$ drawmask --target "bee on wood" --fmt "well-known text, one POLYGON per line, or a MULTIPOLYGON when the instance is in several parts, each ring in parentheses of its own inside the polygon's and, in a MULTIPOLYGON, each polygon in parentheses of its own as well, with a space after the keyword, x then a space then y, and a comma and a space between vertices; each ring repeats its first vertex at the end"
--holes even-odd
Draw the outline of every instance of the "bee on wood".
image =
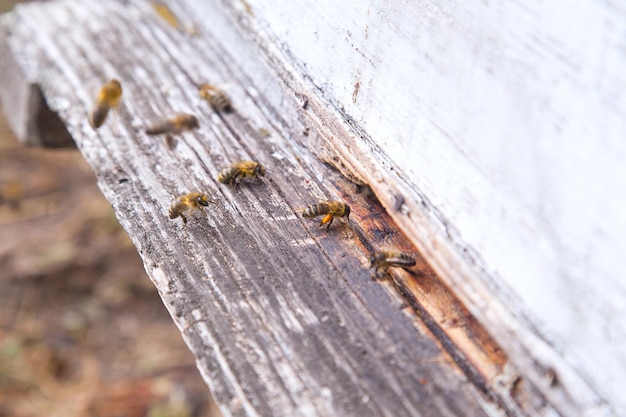
POLYGON ((266 168, 262 165, 254 161, 240 161, 220 171, 218 175, 217 180, 222 183, 238 186, 242 179, 247 177, 250 178, 257 178, 265 175, 266 168))
POLYGON ((203 84, 199 89, 199 93, 200 97, 209 102, 215 111, 219 112, 223 111, 227 112, 232 111, 232 106, 230 98, 219 88, 211 84, 203 84))
POLYGON ((116 79, 112 79, 102 86, 94 103, 93 108, 88 118, 91 125, 94 129, 98 128, 104 123, 109 112, 112 108, 114 109, 118 107, 120 103, 122 95, 122 90, 121 83, 116 79))
POLYGON ((11 181, 3 184, 0 188, 0 204, 7 203, 11 210, 18 211, 21 207, 21 203, 24 198, 24 191, 23 187, 21 183, 16 181, 11 181))
POLYGON ((179 20, 176 16, 167 5, 160 2, 153 1, 152 4, 153 8, 158 15, 166 22, 171 26, 176 29, 180 29, 181 25, 179 20))
POLYGON ((320 227, 327 223, 327 232, 335 216, 344 217, 349 221, 350 210, 350 206, 340 201, 330 201, 326 202, 322 202, 306 207, 301 217, 312 218, 324 215, 318 227, 320 227))
POLYGON ((186 213, 193 213, 194 211, 201 210, 210 203, 214 203, 207 195, 199 192, 193 192, 177 197, 169 210, 169 218, 174 219, 180 216, 185 224, 187 223, 186 213))
POLYGON ((412 256, 401 252, 385 251, 380 251, 374 253, 370 258, 371 263, 370 268, 375 268, 376 277, 380 277, 380 272, 386 274, 389 267, 400 267, 406 270, 416 264, 416 259, 412 256))
POLYGON ((145 133, 149 135, 172 134, 176 135, 199 127, 199 122, 196 116, 191 114, 180 114, 171 118, 157 122, 145 129, 145 133))

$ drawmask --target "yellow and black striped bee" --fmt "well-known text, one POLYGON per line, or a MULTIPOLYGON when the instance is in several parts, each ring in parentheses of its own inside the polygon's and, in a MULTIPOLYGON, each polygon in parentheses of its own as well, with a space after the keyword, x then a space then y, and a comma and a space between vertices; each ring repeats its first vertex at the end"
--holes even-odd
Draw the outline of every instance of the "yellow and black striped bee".
POLYGON ((146 128, 145 133, 149 135, 172 134, 176 135, 189 130, 195 129, 199 127, 199 122, 196 116, 191 114, 179 114, 171 118, 157 122, 146 128))
POLYGON ((324 215, 318 227, 320 227, 327 223, 327 230, 328 230, 335 216, 344 217, 349 221, 350 210, 350 206, 341 201, 330 201, 326 202, 322 202, 306 207, 301 217, 312 218, 324 215))
POLYGON ((204 99, 209 102, 209 103, 215 111, 219 112, 223 111, 227 112, 232 111, 232 106, 230 98, 219 88, 211 84, 203 84, 199 89, 199 93, 200 97, 204 99))
POLYGON ((184 213, 192 213, 197 210, 203 210, 204 207, 208 206, 209 202, 214 203, 207 195, 199 192, 193 192, 177 197, 176 199, 169 209, 169 218, 174 219, 180 216, 185 224, 187 223, 187 218, 184 213))
POLYGON ((239 161, 220 171, 217 178, 219 182, 237 186, 239 185, 243 178, 255 178, 265 175, 266 168, 258 162, 252 161, 239 161))
POLYGON ((181 29, 181 24, 179 20, 169 7, 165 4, 157 1, 151 1, 152 5, 155 12, 166 22, 171 26, 176 29, 181 29))
POLYGON ((105 121, 110 110, 118 107, 121 101, 122 95, 122 90, 121 83, 116 79, 112 79, 102 86, 94 103, 93 109, 89 115, 89 121, 92 127, 95 129, 99 128, 105 121))
POLYGON ((379 277, 381 270, 385 275, 389 267, 400 267, 406 270, 416 264, 416 259, 412 256, 401 252, 387 251, 377 251, 370 258, 371 263, 370 268, 375 268, 376 277, 379 277))

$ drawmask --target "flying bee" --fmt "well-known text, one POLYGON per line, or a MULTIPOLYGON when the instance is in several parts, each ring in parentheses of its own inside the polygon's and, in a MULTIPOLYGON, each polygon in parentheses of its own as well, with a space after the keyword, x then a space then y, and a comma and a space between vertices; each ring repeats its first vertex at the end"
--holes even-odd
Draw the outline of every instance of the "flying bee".
POLYGON ((222 169, 219 173, 217 178, 219 182, 237 186, 239 185, 243 178, 257 178, 265 175, 266 168, 258 162, 252 161, 240 161, 229 166, 229 167, 222 169))
POLYGON ((379 277, 381 270, 385 275, 389 267, 400 267, 406 270, 416 264, 416 259, 412 256, 401 252, 387 251, 380 251, 374 253, 370 258, 371 263, 370 268, 375 268, 376 277, 379 277))
POLYGON ((122 95, 122 90, 121 83, 116 79, 112 79, 102 86, 94 103, 93 108, 88 118, 91 125, 94 129, 99 128, 105 121, 110 109, 114 109, 118 107, 120 103, 122 95))
POLYGON ((327 232, 335 216, 344 217, 349 221, 350 210, 350 206, 340 201, 330 201, 326 202, 322 202, 306 207, 301 217, 312 218, 324 215, 318 227, 320 227, 327 223, 327 232))
POLYGON ((177 197, 169 210, 169 218, 174 219, 180 216, 185 224, 187 223, 187 218, 184 213, 191 213, 197 210, 202 210, 210 203, 214 203, 207 195, 199 192, 192 192, 178 197, 177 197))
POLYGON ((231 100, 222 90, 215 86, 211 84, 202 84, 199 89, 199 93, 200 97, 208 101, 215 111, 219 112, 224 111, 228 112, 232 110, 231 100))
POLYGON ((196 116, 191 114, 179 114, 171 118, 157 122, 145 129, 145 133, 149 135, 172 134, 176 135, 199 127, 199 122, 196 116))

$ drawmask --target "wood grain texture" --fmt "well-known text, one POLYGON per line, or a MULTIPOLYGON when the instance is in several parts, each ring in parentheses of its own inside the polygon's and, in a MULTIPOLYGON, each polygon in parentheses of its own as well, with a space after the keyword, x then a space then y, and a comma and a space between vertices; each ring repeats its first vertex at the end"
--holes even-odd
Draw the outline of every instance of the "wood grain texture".
MULTIPOLYGON (((46 144, 31 128, 34 109, 45 107, 58 116, 97 175, 99 185, 142 256, 147 271, 198 362, 198 366, 225 415, 306 415, 467 416, 517 414, 517 405, 492 388, 490 379, 473 367, 461 348, 433 335, 444 327, 414 299, 407 301, 395 288, 402 280, 420 280, 421 286, 449 293, 423 261, 413 274, 400 273, 390 282, 373 281, 367 264, 371 250, 386 245, 414 251, 367 188, 357 187, 315 157, 302 142, 315 133, 301 121, 301 104, 255 55, 228 22, 215 15, 209 23, 182 8, 174 9, 181 20, 181 30, 158 16, 148 2, 60 1, 25 5, 3 19, 1 48, 3 59, 3 86, 22 93, 3 96, 3 105, 20 137, 46 144), (121 79, 125 95, 118 114, 111 114, 103 127, 94 132, 86 118, 100 84, 112 77, 121 79), (199 130, 178 136, 176 148, 169 149, 161 138, 147 136, 143 130, 150 122, 184 112, 197 114, 202 124, 199 130), (321 199, 343 199, 354 208, 349 227, 338 218, 329 232, 316 228, 318 222, 300 218, 300 209, 321 199), (255 159, 268 167, 267 177, 234 189, 216 182, 217 171, 237 159, 255 159), (187 225, 167 217, 168 208, 176 196, 195 190, 209 193, 218 203, 191 217, 187 225), (223 85, 233 100, 234 113, 218 115, 198 97, 198 86, 206 81, 223 85), (222 29, 220 38, 206 35, 203 24, 222 29), (283 99, 280 111, 270 103, 283 99)), ((504 367, 502 354, 498 362, 488 369, 504 367)))
POLYGON ((269 63, 290 73, 283 78, 308 99, 306 119, 320 135, 316 153, 358 180, 369 184, 392 217, 474 315, 487 328, 517 366, 564 415, 609 415, 626 413, 621 387, 626 382, 622 364, 626 361, 623 264, 626 230, 623 195, 608 191, 607 186, 626 187, 624 163, 626 124, 623 90, 626 80, 626 55, 623 48, 624 10, 617 5, 593 0, 584 1, 573 10, 564 2, 490 2, 477 5, 457 1, 401 3, 321 0, 313 3, 254 0, 243 2, 222 2, 252 41, 270 55, 269 63), (398 195, 405 196, 402 211, 393 210, 398 195))

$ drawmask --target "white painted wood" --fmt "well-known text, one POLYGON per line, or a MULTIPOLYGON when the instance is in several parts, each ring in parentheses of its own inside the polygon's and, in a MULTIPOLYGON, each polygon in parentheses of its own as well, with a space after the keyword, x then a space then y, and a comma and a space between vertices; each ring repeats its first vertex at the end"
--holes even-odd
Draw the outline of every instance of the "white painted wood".
MULTIPOLYGON (((527 409, 535 415, 552 415, 554 407, 548 403, 519 404, 512 397, 511 383, 519 375, 499 349, 421 257, 412 272, 394 272, 389 280, 373 280, 368 267, 372 250, 383 243, 416 252, 368 189, 356 187, 309 152, 329 126, 340 125, 343 118, 328 114, 312 94, 309 108, 303 109, 299 88, 282 65, 268 65, 260 58, 274 54, 242 38, 244 31, 214 4, 173 5, 184 26, 174 27, 158 16, 148 1, 59 0, 26 4, 0 21, 0 88, 4 110, 24 143, 49 145, 42 130, 41 110, 60 125, 62 136, 70 136, 96 173, 100 187, 143 258, 145 267, 186 341, 225 415, 310 416, 519 416, 527 409), (321 198, 344 199, 354 208, 349 228, 319 231, 301 216, 301 208, 321 198), (104 126, 94 131, 87 116, 99 86, 111 77, 121 79, 124 93, 119 113, 110 115, 104 126), (266 179, 236 190, 215 180, 220 168, 239 158, 257 160, 269 167, 266 179), (174 149, 143 130, 153 121, 181 112, 197 114, 201 127, 178 136, 174 149), (180 219, 168 219, 168 207, 176 196, 194 190, 207 191, 216 202, 183 225, 180 219), (198 85, 207 81, 226 85, 236 111, 218 115, 198 95, 198 85), (319 127, 310 127, 310 117, 317 118, 319 127)), ((532 384, 524 391, 539 399, 532 384)), ((326 156, 335 163, 334 150, 329 147, 326 156)))
POLYGON ((342 156, 357 169, 390 209, 393 195, 401 189, 413 216, 409 219, 396 213, 397 220, 415 233, 410 237, 439 262, 439 267, 520 365, 526 355, 557 372, 559 379, 574 398, 580 415, 626 414, 626 271, 624 257, 626 238, 626 14, 623 4, 588 0, 573 3, 564 1, 421 2, 303 1, 248 0, 227 5, 245 29, 261 33, 263 48, 274 47, 274 60, 282 60, 321 100, 352 120, 353 153, 360 153, 361 161, 349 154, 342 156), (396 178, 366 158, 381 162, 400 176, 396 178))
MULTIPOLYGON (((146 119, 172 111, 191 111, 201 104, 185 87, 209 79, 236 80, 229 88, 252 118, 273 126, 257 125, 289 140, 267 139, 267 146, 288 146, 288 154, 300 157, 320 185, 327 181, 328 172, 313 161, 307 147, 357 181, 368 183, 411 239, 503 347, 519 374, 546 398, 542 415, 626 415, 622 388, 626 380, 626 295, 621 254, 626 247, 626 213, 622 212, 625 178, 626 101, 622 92, 626 84, 626 14, 617 6, 589 0, 572 5, 564 2, 497 2, 474 4, 459 2, 362 2, 355 0, 310 2, 254 0, 236 2, 187 0, 173 5, 184 24, 198 28, 199 38, 171 37, 145 23, 154 17, 144 2, 130 2, 124 14, 108 3, 67 2, 66 13, 39 15, 10 36, 15 59, 31 58, 20 63, 15 95, 3 90, 3 101, 29 101, 28 81, 41 86, 51 109, 59 114, 88 159, 97 166, 102 187, 129 231, 137 221, 159 221, 164 208, 156 205, 184 187, 206 184, 208 172, 239 151, 219 143, 230 129, 218 123, 202 131, 219 150, 205 166, 203 142, 192 135, 181 149, 186 162, 184 181, 181 167, 156 150, 158 145, 136 138, 146 119), (121 74, 133 78, 132 88, 126 89, 122 131, 111 130, 110 139, 120 140, 111 146, 89 128, 83 116, 102 80, 121 74), (116 181, 128 171, 149 184, 138 191, 155 197, 133 216, 123 194, 116 181), (103 47, 120 46, 119 56, 79 41, 84 34, 97 35, 103 47), (127 36, 129 30, 152 46, 135 51, 127 36), (146 146, 159 164, 145 164, 139 156, 146 146), (130 149, 136 159, 121 171, 114 161, 126 161, 130 149), (396 212, 393 197, 402 193, 406 204, 396 212), (37 45, 23 41, 48 30, 37 45), (293 106, 294 99, 307 104, 303 112, 293 106), (213 53, 227 48, 229 58, 213 53), (310 136, 302 135, 303 126, 311 127, 310 136), (266 60, 251 59, 255 52, 266 60)), ((233 413, 253 415, 256 404, 246 403, 240 376, 227 373, 236 361, 211 344, 213 362, 206 360, 199 365, 209 381, 220 371, 222 406, 231 397, 233 413)), ((148 264, 153 280, 162 287, 180 270, 148 264)), ((202 351, 216 335, 203 323, 194 329, 196 351, 202 351)), ((28 137, 26 103, 19 104, 13 122, 28 137)), ((269 387, 269 408, 280 409, 283 398, 298 396, 297 387, 280 397, 269 387)), ((288 380, 289 373, 278 375, 259 362, 254 369, 276 381, 288 380)), ((133 236, 145 260, 153 247, 148 237, 133 236)), ((197 311, 186 306, 176 323, 192 325, 197 311)), ((317 410, 332 410, 325 398, 315 398, 317 410)), ((183 237, 185 248, 193 248, 195 243, 183 237)), ((504 392, 511 382, 502 372, 504 392)), ((304 403, 288 409, 308 411, 304 403)), ((2 69, 10 68, 3 54, 2 69)), ((169 239, 178 232, 162 232, 169 239)))

